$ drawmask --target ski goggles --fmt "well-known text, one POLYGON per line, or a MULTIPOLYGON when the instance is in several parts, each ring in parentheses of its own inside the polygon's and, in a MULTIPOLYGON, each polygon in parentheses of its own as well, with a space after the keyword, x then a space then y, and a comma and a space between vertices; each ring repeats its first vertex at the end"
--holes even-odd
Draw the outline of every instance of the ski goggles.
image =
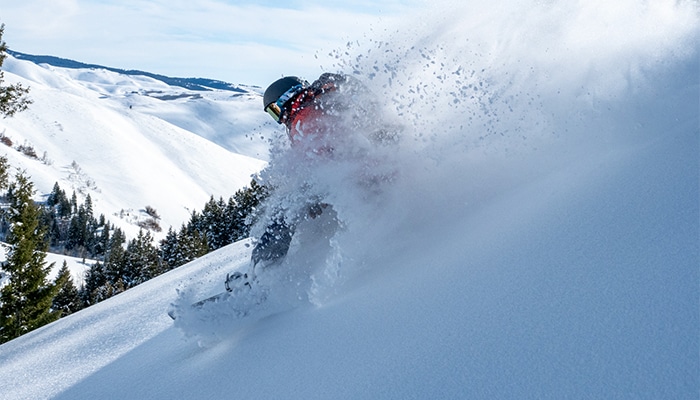
POLYGON ((282 116, 285 110, 284 106, 288 101, 299 93, 305 88, 301 85, 296 85, 288 90, 279 97, 276 102, 270 104, 264 109, 276 122, 281 123, 282 116))

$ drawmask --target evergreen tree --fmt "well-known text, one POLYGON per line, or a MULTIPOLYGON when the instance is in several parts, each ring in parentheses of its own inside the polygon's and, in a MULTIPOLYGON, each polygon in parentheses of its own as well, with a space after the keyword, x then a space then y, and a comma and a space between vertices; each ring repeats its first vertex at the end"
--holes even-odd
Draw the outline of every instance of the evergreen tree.
POLYGON ((249 236, 250 228, 257 220, 256 211, 258 206, 265 198, 269 196, 269 192, 267 188, 259 184, 253 179, 249 188, 245 188, 240 190, 235 193, 227 208, 227 213, 231 218, 231 223, 233 227, 231 231, 232 238, 229 241, 234 242, 243 239, 249 236))
POLYGON ((50 202, 47 200, 48 205, 52 207, 57 207, 57 216, 60 218, 67 218, 71 216, 72 212, 70 201, 67 196, 65 192, 59 186, 57 182, 56 182, 53 190, 49 197, 50 202))
POLYGON ((70 250, 74 250, 74 254, 83 257, 87 256, 86 252, 90 250, 90 246, 92 239, 96 230, 94 218, 92 215, 91 207, 91 203, 78 205, 77 212, 71 218, 66 245, 66 249, 70 250))
POLYGON ((47 207, 52 207, 58 204, 58 198, 60 191, 60 187, 56 181, 51 192, 47 197, 46 202, 47 207))
POLYGON ((183 227, 178 236, 178 242, 179 248, 177 262, 177 266, 183 265, 208 253, 209 249, 205 236, 201 234, 198 230, 189 228, 183 226, 183 227))
MULTIPOLYGON (((6 156, 0 156, 0 191, 4 191, 8 187, 9 181, 9 164, 8 160, 6 156)), ((9 225, 7 220, 4 216, 0 209, 0 238, 3 240, 9 229, 9 225)))
POLYGON ((97 257, 104 256, 107 249, 109 245, 110 239, 110 224, 105 221, 104 215, 100 215, 100 220, 98 224, 98 228, 96 232, 96 243, 94 247, 94 256, 97 257))
POLYGON ((164 262, 168 269, 172 269, 182 265, 178 263, 179 246, 177 233, 171 226, 167 233, 165 238, 160 242, 159 251, 159 256, 163 262, 164 262))
POLYGON ((65 259, 55 281, 55 286, 58 288, 57 293, 53 300, 53 304, 52 308, 61 313, 61 317, 66 316, 82 308, 78 290, 75 286, 66 262, 65 259))
POLYGON ((108 284, 107 275, 104 265, 98 262, 93 265, 90 268, 86 273, 85 278, 85 282, 79 293, 83 306, 87 307, 108 298, 104 296, 105 291, 104 287, 108 284))
POLYGON ((105 255, 105 263, 104 272, 107 280, 111 282, 126 281, 126 277, 131 275, 126 271, 125 260, 125 251, 123 246, 126 242, 126 238, 123 232, 118 228, 115 229, 110 238, 105 255))
POLYGON ((229 240, 230 233, 225 218, 225 204, 223 200, 215 201, 213 195, 207 203, 206 203, 201 215, 199 231, 206 236, 209 247, 211 251, 218 249, 230 243, 229 240))
MULTIPOLYGON (((27 96, 29 89, 24 87, 20 84, 5 86, 2 85, 4 78, 4 73, 0 70, 0 114, 4 117, 11 117, 16 113, 25 110, 32 101, 27 96)), ((7 45, 2 39, 5 25, 3 23, 0 27, 0 68, 2 65, 6 57, 7 45)))
POLYGON ((197 211, 193 211, 187 224, 186 223, 186 227, 188 234, 192 234, 194 231, 203 232, 205 231, 203 220, 201 215, 197 211))
POLYGON ((51 215, 48 235, 51 246, 59 246, 61 242, 62 238, 62 233, 60 221, 56 217, 53 213, 51 215))
POLYGON ((72 215, 77 215, 78 211, 78 202, 76 193, 74 191, 70 200, 71 214, 72 215))
POLYGON ((93 219, 94 217, 92 200, 90 194, 87 194, 84 204, 84 208, 86 213, 87 219, 93 219))
POLYGON ((135 286, 148 280, 158 275, 163 272, 158 257, 157 250, 153 245, 153 239, 149 231, 140 230, 137 238, 130 241, 126 248, 124 265, 125 267, 124 282, 128 288, 135 286))
MULTIPOLYGON (((67 234, 66 242, 65 246, 67 250, 71 250, 78 249, 84 242, 84 232, 85 234, 84 226, 81 226, 80 210, 79 213, 75 215, 71 218, 67 234)), ((74 256, 77 253, 73 252, 74 256)))
POLYGON ((88 193, 84 204, 85 218, 85 233, 84 246, 87 252, 86 256, 95 256, 95 248, 97 247, 99 240, 99 236, 98 232, 100 227, 98 221, 94 216, 92 201, 91 197, 88 193))
POLYGON ((100 215, 99 220, 94 217, 92 197, 88 194, 83 204, 78 204, 77 195, 74 193, 70 201, 56 182, 51 192, 47 197, 45 205, 42 209, 42 225, 46 227, 51 250, 57 252, 67 252, 75 256, 96 258, 100 259, 104 256, 109 238, 109 230, 104 215, 100 215))
POLYGON ((10 185, 9 198, 10 203, 7 212, 11 227, 6 240, 10 247, 4 269, 9 276, 9 282, 0 292, 0 342, 8 341, 59 318, 60 313, 51 309, 53 299, 56 293, 56 287, 46 279, 52 266, 46 266, 45 260, 47 247, 44 233, 39 225, 40 210, 32 199, 34 192, 33 185, 23 173, 17 173, 16 182, 10 185))
POLYGON ((0 156, 0 191, 4 191, 8 187, 9 183, 9 164, 8 160, 6 156, 0 156))

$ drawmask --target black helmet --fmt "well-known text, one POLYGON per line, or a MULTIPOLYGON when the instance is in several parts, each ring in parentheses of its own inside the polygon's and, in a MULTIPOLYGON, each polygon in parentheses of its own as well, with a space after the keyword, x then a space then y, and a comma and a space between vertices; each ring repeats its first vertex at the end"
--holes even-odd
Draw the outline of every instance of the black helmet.
POLYGON ((292 97, 301 90, 308 87, 308 82, 292 75, 287 77, 284 77, 272 83, 265 91, 263 97, 263 102, 264 110, 270 114, 278 123, 281 123, 280 119, 284 105, 292 97))

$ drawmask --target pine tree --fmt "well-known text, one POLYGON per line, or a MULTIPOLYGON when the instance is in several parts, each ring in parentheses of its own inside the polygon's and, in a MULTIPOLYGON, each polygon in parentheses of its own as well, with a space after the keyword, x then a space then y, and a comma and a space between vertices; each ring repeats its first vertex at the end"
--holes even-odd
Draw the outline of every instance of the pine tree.
POLYGON ((60 194, 60 187, 56 181, 51 192, 47 197, 46 200, 46 204, 48 207, 52 207, 58 204, 58 198, 60 194))
POLYGON ((9 164, 8 160, 6 156, 0 156, 0 190, 4 191, 8 187, 9 181, 9 164))
POLYGON ((126 274, 125 266, 125 251, 123 247, 126 241, 126 237, 120 228, 116 228, 109 239, 109 242, 105 253, 104 272, 107 280, 111 282, 116 282, 120 280, 124 283, 126 274))
POLYGON ((84 208, 88 219, 92 219, 94 217, 92 200, 90 194, 87 194, 84 204, 84 208))
POLYGON ((82 302, 83 307, 87 307, 105 299, 104 294, 104 287, 108 284, 107 275, 104 265, 98 262, 90 267, 85 276, 85 283, 79 292, 82 302))
POLYGON ((165 238, 160 242, 159 251, 159 256, 164 263, 167 267, 167 269, 172 269, 177 267, 182 264, 178 264, 178 256, 179 249, 178 236, 176 231, 170 226, 165 238))
POLYGON ((153 239, 149 232, 140 230, 137 237, 129 242, 125 254, 125 268, 124 283, 130 288, 146 281, 162 273, 157 251, 153 244, 153 239))
POLYGON ((230 235, 225 224, 225 204, 223 200, 215 201, 213 196, 211 196, 210 201, 206 203, 201 215, 200 232, 203 232, 206 236, 208 245, 212 251, 220 248, 230 243, 228 239, 230 235))
POLYGON ((91 211, 84 205, 79 205, 76 212, 71 219, 68 231, 68 236, 66 246, 67 250, 74 250, 74 254, 82 257, 86 257, 86 250, 88 250, 90 239, 92 218, 91 211))
POLYGON ((235 193, 227 208, 227 214, 231 215, 231 223, 233 227, 231 230, 231 243, 248 237, 250 230, 250 226, 254 225, 257 219, 256 210, 259 205, 265 198, 269 196, 269 192, 267 188, 259 184, 253 179, 249 188, 245 188, 240 190, 235 193))
POLYGON ((7 212, 11 227, 6 240, 10 247, 4 270, 9 276, 9 282, 0 292, 0 342, 5 342, 55 320, 59 317, 60 313, 51 309, 53 299, 56 293, 56 287, 46 279, 52 266, 46 266, 45 259, 48 245, 45 241, 45 235, 39 225, 40 210, 32 199, 34 192, 33 185, 23 173, 17 173, 16 182, 10 185, 9 198, 10 203, 7 212))
POLYGON ((198 230, 184 226, 183 226, 178 236, 178 244, 179 248, 177 260, 177 266, 183 265, 191 261, 208 253, 209 249, 206 239, 206 236, 202 235, 198 230))
POLYGON ((69 218, 72 212, 71 204, 66 194, 58 185, 56 182, 54 189, 55 191, 53 196, 55 196, 53 201, 54 205, 58 207, 57 213, 59 217, 64 218, 69 218))
POLYGON ((96 234, 96 243, 94 249, 94 253, 95 257, 104 256, 109 244, 110 238, 110 224, 105 221, 104 215, 101 215, 96 234))
POLYGON ((74 191, 70 200, 71 212, 72 215, 77 215, 78 211, 78 202, 76 193, 74 191))
POLYGON ((98 220, 94 216, 92 200, 90 195, 88 194, 85 201, 84 206, 86 217, 85 240, 84 245, 87 251, 87 255, 95 256, 99 241, 99 233, 98 233, 100 226, 98 220))
MULTIPOLYGON (((10 117, 17 113, 25 110, 32 101, 27 96, 29 89, 24 87, 20 84, 5 86, 1 86, 4 79, 4 73, 0 70, 0 114, 4 117, 10 117)), ((3 23, 0 27, 0 68, 2 65, 6 57, 7 45, 2 39, 5 25, 3 23)))
MULTIPOLYGON (((4 192, 5 189, 7 189, 9 182, 9 164, 8 160, 6 156, 0 156, 0 191, 4 192)), ((2 211, 0 209, 0 239, 4 240, 4 238, 8 231, 9 225, 7 219, 2 215, 2 211)))
POLYGON ((65 259, 55 281, 55 286, 58 288, 57 293, 53 300, 53 304, 52 308, 57 311, 61 312, 61 317, 66 316, 75 312, 82 308, 78 290, 75 286, 66 262, 65 259))

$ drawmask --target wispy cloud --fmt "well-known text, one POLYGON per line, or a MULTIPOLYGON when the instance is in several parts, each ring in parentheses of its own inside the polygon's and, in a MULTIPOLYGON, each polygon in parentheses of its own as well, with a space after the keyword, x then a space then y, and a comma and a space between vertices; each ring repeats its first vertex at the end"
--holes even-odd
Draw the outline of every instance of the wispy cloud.
POLYGON ((5 40, 12 49, 29 53, 54 55, 81 61, 179 76, 201 76, 241 83, 263 85, 283 74, 313 75, 320 72, 320 64, 329 65, 328 53, 349 41, 364 37, 369 29, 382 29, 393 24, 404 15, 421 6, 422 0, 392 0, 376 4, 370 1, 322 1, 300 0, 286 2, 282 5, 262 6, 253 1, 211 0, 198 1, 184 0, 27 0, 3 7, 0 21, 6 24, 5 40))

